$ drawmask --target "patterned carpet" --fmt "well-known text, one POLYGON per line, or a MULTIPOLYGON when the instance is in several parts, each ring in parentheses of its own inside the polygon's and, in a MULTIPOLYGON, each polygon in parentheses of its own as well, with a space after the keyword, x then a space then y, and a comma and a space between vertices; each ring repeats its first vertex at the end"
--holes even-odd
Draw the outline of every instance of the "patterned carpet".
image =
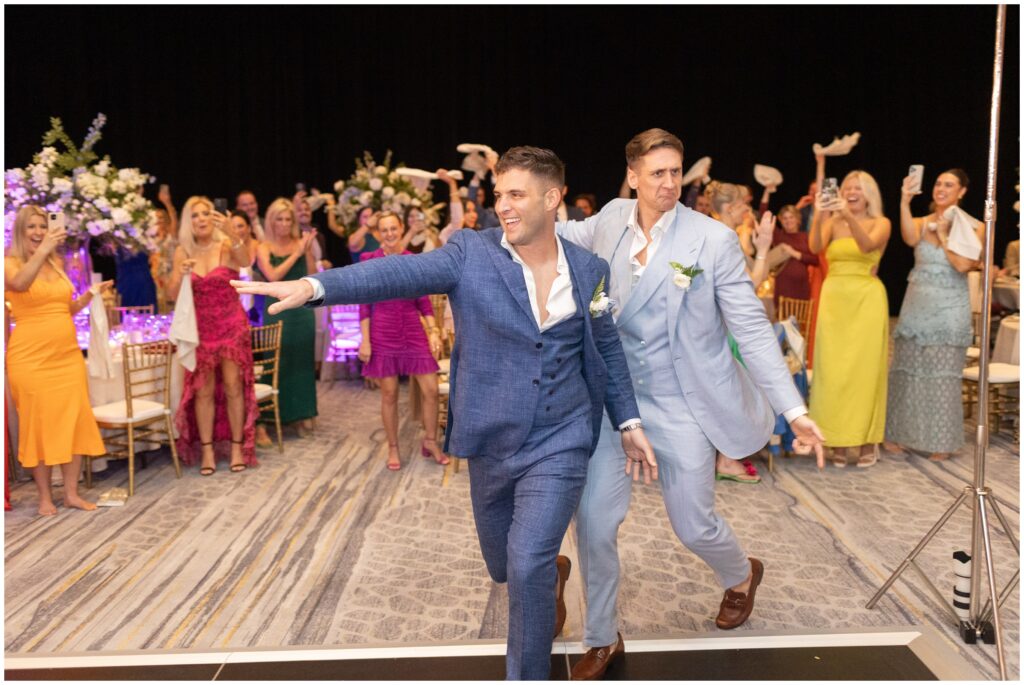
MULTIPOLYGON (((30 482, 17 483, 12 494, 15 509, 5 515, 5 652, 59 653, 105 650, 207 648, 466 641, 503 638, 506 627, 506 592, 489 581, 479 552, 469 504, 468 473, 418 457, 419 426, 408 420, 405 389, 401 402, 402 471, 385 470, 378 394, 354 380, 320 385, 320 421, 314 438, 286 437, 285 454, 261 450, 261 467, 236 475, 223 466, 213 477, 201 478, 193 468, 177 481, 167 455, 155 456, 137 478, 137 493, 126 506, 89 513, 62 509, 56 518, 36 517, 34 488, 30 482)), ((717 503, 751 553, 765 561, 766 573, 752 618, 740 631, 807 630, 927 624, 936 626, 954 650, 989 677, 998 675, 994 646, 963 645, 924 586, 909 569, 872 611, 863 606, 971 479, 971 445, 945 463, 884 454, 876 468, 816 471, 810 459, 779 460, 760 486, 720 482, 717 503)), ((619 536, 624 576, 633 580, 620 593, 621 628, 628 639, 710 633, 721 592, 706 565, 683 548, 670 530, 657 486, 636 486, 632 508, 619 536)), ((1008 432, 994 437, 987 464, 988 481, 1012 526, 1019 527, 1019 449, 1008 432)), ((942 591, 952 588, 951 553, 969 545, 970 510, 962 506, 918 560, 942 591)), ((1019 676, 1019 591, 1013 591, 1002 612, 1011 678, 1019 676)), ((576 569, 567 586, 569 613, 563 640, 580 641, 585 603, 576 569)), ((1020 565, 998 525, 993 532, 998 580, 1005 584, 1020 565)), ((90 496, 126 483, 126 469, 117 463, 99 478, 90 496)), ((577 567, 572 530, 563 545, 577 567)))

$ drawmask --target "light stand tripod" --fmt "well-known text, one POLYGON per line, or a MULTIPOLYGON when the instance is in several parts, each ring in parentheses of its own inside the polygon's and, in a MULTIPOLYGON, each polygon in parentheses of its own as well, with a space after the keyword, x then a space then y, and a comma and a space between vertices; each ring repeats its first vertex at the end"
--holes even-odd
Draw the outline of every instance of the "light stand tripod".
POLYGON ((1005 25, 1005 5, 999 5, 997 12, 996 39, 991 112, 986 201, 984 259, 978 394, 979 415, 975 439, 974 484, 964 490, 867 604, 871 609, 907 568, 912 566, 959 627, 961 636, 967 643, 974 644, 980 637, 985 643, 996 643, 1001 680, 1007 679, 999 608, 1010 595, 1019 578, 1019 568, 1003 591, 997 596, 988 511, 994 512, 1019 557, 1019 544, 990 489, 985 484, 985 461, 988 442, 988 392, 992 255, 994 240, 995 191, 1005 25), (985 606, 979 609, 981 579, 977 570, 972 574, 969 618, 966 622, 959 619, 947 600, 916 563, 915 559, 958 509, 969 498, 973 498, 971 549, 972 561, 977 562, 983 544, 989 593, 985 606))

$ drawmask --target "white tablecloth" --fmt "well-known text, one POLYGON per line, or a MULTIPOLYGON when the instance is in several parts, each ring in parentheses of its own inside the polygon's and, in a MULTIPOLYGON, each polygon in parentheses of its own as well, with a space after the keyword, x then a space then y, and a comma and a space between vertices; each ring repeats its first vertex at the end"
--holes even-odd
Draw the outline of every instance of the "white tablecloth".
POLYGON ((992 295, 994 300, 1009 310, 1019 310, 1019 296, 1020 284, 1019 280, 1010 278, 999 278, 994 281, 992 295))
POLYGON ((1014 315, 1003 319, 998 330, 992 357, 992 362, 1008 363, 1019 366, 1019 335, 1020 315, 1014 315))

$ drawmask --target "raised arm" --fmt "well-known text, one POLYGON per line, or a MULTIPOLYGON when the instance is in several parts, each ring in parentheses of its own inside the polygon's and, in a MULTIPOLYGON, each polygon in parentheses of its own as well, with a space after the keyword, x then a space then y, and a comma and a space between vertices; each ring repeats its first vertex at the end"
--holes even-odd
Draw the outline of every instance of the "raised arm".
POLYGON ((172 202, 169 186, 163 185, 158 194, 158 199, 165 208, 169 217, 169 222, 168 231, 170 235, 177 238, 178 232, 178 214, 172 202))
POLYGON ((920 191, 916 192, 911 191, 912 177, 908 175, 904 178, 901 190, 900 215, 900 221, 901 237, 906 244, 911 247, 915 247, 921 239, 921 230, 922 220, 916 219, 912 216, 910 205, 914 195, 920 194, 920 191))

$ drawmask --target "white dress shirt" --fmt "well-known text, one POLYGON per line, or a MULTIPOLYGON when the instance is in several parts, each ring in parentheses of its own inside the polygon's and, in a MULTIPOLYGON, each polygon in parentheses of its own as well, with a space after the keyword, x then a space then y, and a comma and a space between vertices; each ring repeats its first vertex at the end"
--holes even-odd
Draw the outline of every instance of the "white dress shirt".
POLYGON ((631 214, 627 225, 633 236, 629 254, 633 287, 637 284, 649 264, 650 264, 665 235, 667 227, 674 222, 677 211, 675 207, 662 215, 650 230, 651 239, 649 243, 643 229, 639 226, 638 216, 639 202, 631 214), (647 251, 644 265, 640 263, 638 256, 646 246, 647 251))
POLYGON ((576 313, 577 309, 572 290, 572 283, 561 239, 556 236, 558 254, 556 267, 557 275, 551 287, 546 304, 548 318, 542 323, 540 317, 540 309, 537 299, 536 282, 532 271, 520 257, 503 233, 500 244, 511 256, 514 261, 521 266, 523 273, 532 311, 539 329, 542 332, 572 317, 576 313))

